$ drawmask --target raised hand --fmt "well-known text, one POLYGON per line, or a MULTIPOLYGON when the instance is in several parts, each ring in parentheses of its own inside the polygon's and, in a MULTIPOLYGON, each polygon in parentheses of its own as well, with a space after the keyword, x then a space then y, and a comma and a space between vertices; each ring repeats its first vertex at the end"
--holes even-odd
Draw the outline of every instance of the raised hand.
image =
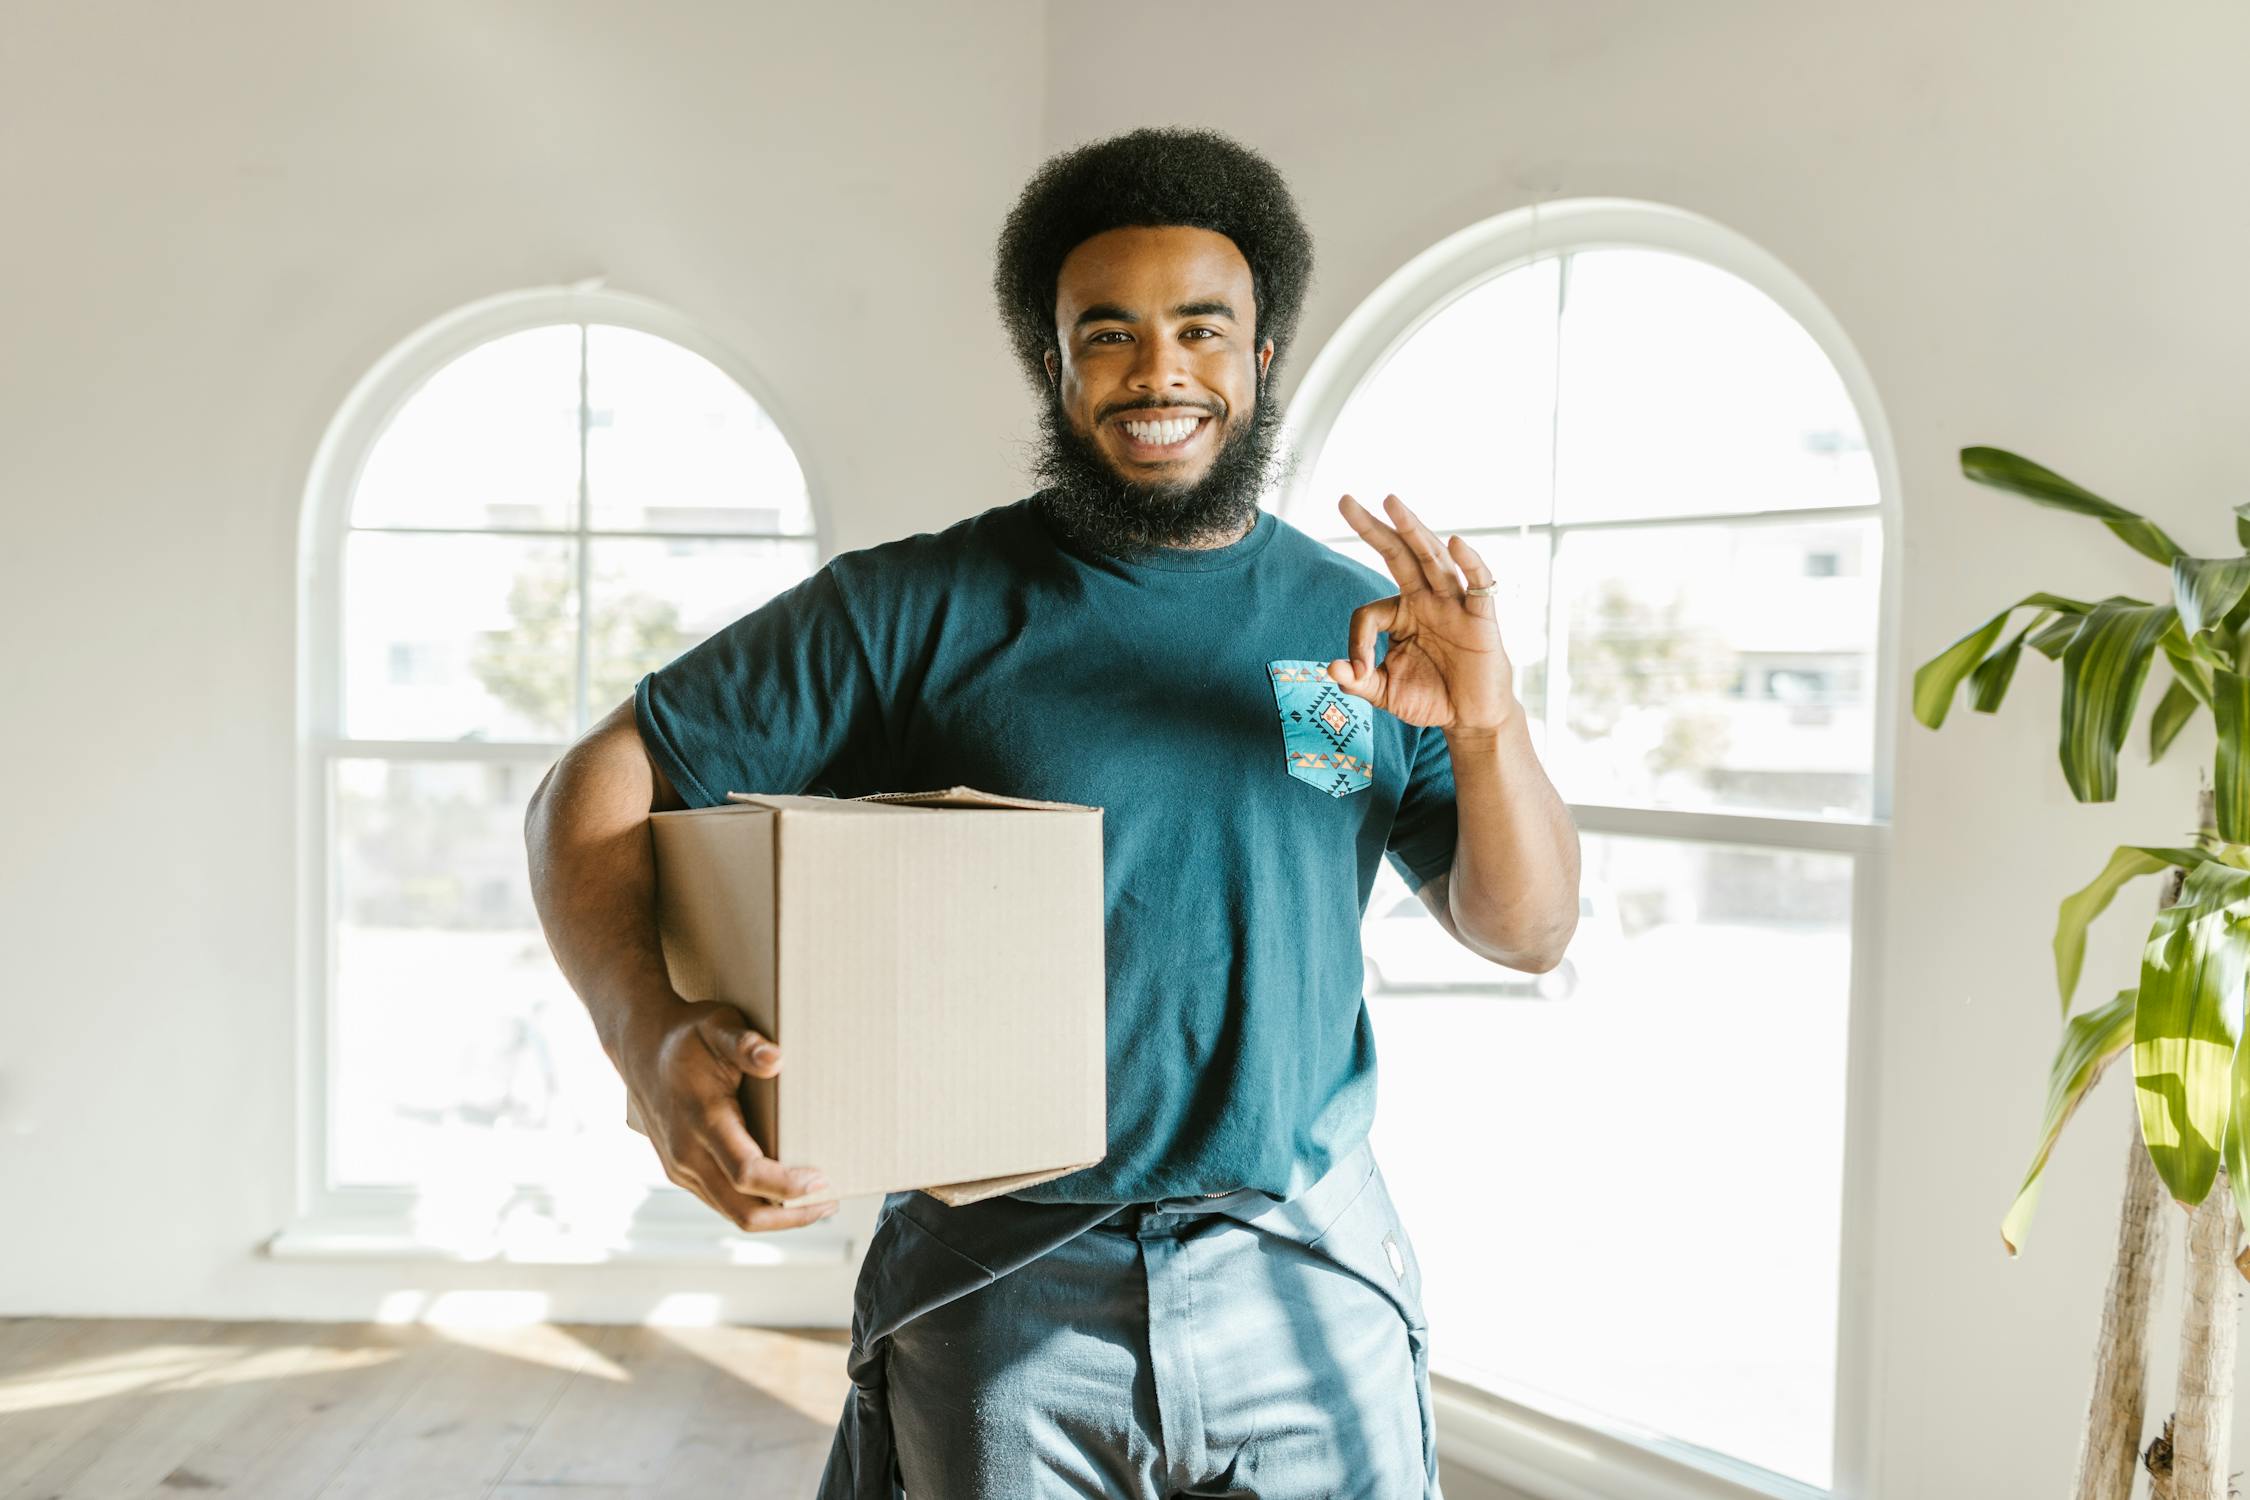
POLYGON ((1346 493, 1338 507, 1355 531, 1381 554, 1399 586, 1398 595, 1361 606, 1352 613, 1348 637, 1351 659, 1331 660, 1328 673, 1338 686, 1412 724, 1445 729, 1449 734, 1478 736, 1498 733, 1522 710, 1513 693, 1513 668, 1501 642, 1493 596, 1467 594, 1466 588, 1491 586, 1495 577, 1476 551, 1457 534, 1446 548, 1395 494, 1384 500, 1396 526, 1387 525, 1346 493), (1380 666, 1374 663, 1377 633, 1388 632, 1391 645, 1380 666))

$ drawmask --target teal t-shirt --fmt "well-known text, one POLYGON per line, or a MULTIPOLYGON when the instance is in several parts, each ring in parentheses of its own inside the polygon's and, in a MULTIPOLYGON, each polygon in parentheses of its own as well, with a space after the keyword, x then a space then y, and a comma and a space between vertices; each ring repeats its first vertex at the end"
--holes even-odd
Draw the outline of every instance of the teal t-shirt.
POLYGON ((855 795, 954 786, 1103 807, 1109 1153, 1101 1163, 1012 1194, 1038 1202, 1120 1203, 1246 1188, 1291 1198, 1365 1137, 1373 1116, 1376 1051, 1363 993, 1359 925, 1382 857, 1415 887, 1450 869, 1457 831, 1453 776, 1443 731, 1410 725, 1329 683, 1325 663, 1346 653, 1352 610, 1397 592, 1396 583, 1263 510, 1247 536, 1219 549, 1151 548, 1121 558, 1079 548, 1029 499, 995 507, 944 528, 848 552, 636 683, 635 714, 642 737, 689 807, 717 804, 729 790, 855 795))

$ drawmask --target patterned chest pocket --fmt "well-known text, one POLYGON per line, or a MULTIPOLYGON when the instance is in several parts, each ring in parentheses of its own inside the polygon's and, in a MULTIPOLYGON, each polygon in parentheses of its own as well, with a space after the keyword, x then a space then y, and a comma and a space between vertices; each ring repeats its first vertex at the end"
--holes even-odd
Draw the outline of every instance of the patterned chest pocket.
POLYGON ((1345 693, 1330 680, 1325 661, 1277 660, 1267 664, 1280 720, 1286 769, 1292 775, 1338 798, 1366 788, 1373 779, 1373 707, 1364 699, 1345 693))

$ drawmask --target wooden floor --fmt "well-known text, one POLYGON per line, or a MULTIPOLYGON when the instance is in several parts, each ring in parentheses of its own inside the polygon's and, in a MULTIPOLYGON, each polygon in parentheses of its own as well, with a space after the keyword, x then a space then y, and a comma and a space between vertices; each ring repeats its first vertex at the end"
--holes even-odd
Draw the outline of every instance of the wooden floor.
POLYGON ((0 1500, 130 1500, 134 1497, 234 1496, 273 1500, 729 1500, 812 1495, 848 1388, 844 1331, 555 1324, 495 1329, 406 1325, 0 1318, 0 1500))

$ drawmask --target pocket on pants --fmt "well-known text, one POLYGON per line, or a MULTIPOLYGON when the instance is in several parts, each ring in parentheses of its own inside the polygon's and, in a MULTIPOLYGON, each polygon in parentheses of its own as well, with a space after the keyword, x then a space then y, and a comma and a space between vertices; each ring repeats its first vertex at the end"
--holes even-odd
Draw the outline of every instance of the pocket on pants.
POLYGON ((1423 1295, 1422 1270, 1410 1236, 1389 1192, 1378 1165, 1362 1197, 1371 1197, 1385 1261, 1397 1279, 1413 1364, 1419 1418, 1421 1426, 1427 1500, 1442 1500, 1438 1478, 1433 1401, 1429 1381, 1429 1331, 1423 1295))
POLYGON ((1420 1263, 1378 1165, 1374 1167, 1354 1199, 1309 1247, 1378 1289, 1398 1314, 1411 1360, 1420 1427, 1426 1500, 1439 1500, 1433 1409, 1428 1373, 1429 1339, 1420 1263))
POLYGON ((1419 1332, 1428 1326, 1422 1296, 1422 1273, 1414 1248, 1389 1193, 1379 1165, 1374 1165, 1353 1199, 1308 1246, 1374 1286, 1391 1301, 1408 1327, 1419 1332))
POLYGON ((931 1234, 908 1214, 890 1207, 882 1216, 869 1243, 854 1293, 853 1346, 863 1356, 913 1318, 994 1281, 994 1272, 931 1234))

